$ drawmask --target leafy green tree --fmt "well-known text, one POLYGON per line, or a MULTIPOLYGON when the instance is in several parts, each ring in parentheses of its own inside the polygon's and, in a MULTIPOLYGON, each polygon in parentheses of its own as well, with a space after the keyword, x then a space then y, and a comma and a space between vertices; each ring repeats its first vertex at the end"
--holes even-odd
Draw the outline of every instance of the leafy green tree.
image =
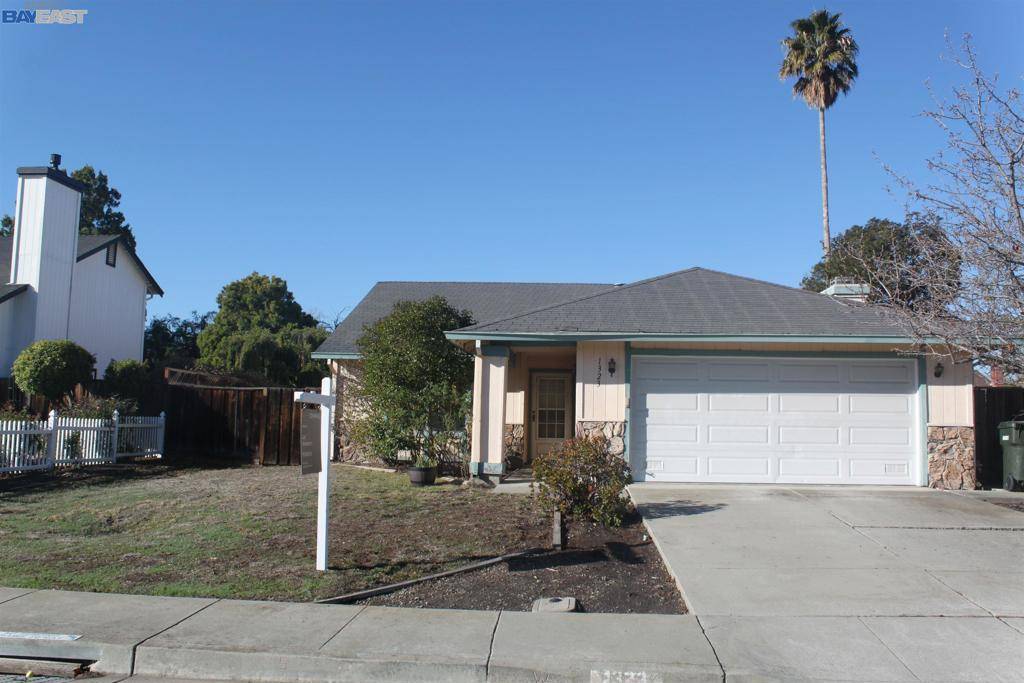
POLYGON ((941 244, 943 232, 941 227, 912 214, 904 224, 885 219, 871 218, 863 225, 854 225, 833 239, 829 255, 822 258, 801 282, 803 289, 819 292, 825 289, 835 278, 846 278, 872 285, 872 290, 869 298, 873 301, 912 307, 936 296, 935 291, 924 283, 930 280, 954 287, 960 276, 959 259, 949 250, 925 248, 929 244, 941 244), (900 268, 880 268, 882 264, 900 263, 900 268), (945 254, 944 258, 935 258, 939 254, 945 254))
POLYGON ((226 371, 258 374, 275 383, 307 386, 317 384, 326 373, 325 366, 312 360, 311 353, 328 335, 314 317, 303 311, 284 280, 278 277, 254 273, 224 287, 217 299, 219 309, 212 321, 198 336, 199 364, 208 368, 226 371))
POLYGON ((150 371, 146 364, 135 360, 127 359, 123 360, 112 360, 108 365, 105 372, 103 385, 104 393, 110 396, 133 400, 137 403, 141 402, 150 381, 150 371))
POLYGON ((452 452, 465 431, 466 395, 473 386, 473 361, 471 356, 448 341, 443 332, 473 324, 472 314, 452 308, 443 297, 433 297, 427 300, 398 302, 390 314, 366 328, 358 343, 363 363, 362 381, 358 391, 365 409, 353 427, 354 437, 374 455, 386 462, 395 462, 398 450, 409 450, 417 454, 417 462, 420 466, 445 462, 463 454, 452 452))
POLYGON ((793 35, 782 40, 785 54, 779 73, 780 79, 797 78, 792 87, 793 95, 802 97, 808 106, 818 111, 823 219, 823 250, 827 257, 831 242, 829 219, 825 124, 825 111, 835 103, 839 95, 848 93, 858 75, 856 60, 859 49, 849 29, 842 25, 840 13, 831 14, 826 10, 816 10, 807 17, 798 19, 791 23, 793 35))
POLYGON ((123 213, 117 210, 121 201, 121 194, 117 189, 110 186, 107 175, 101 171, 97 171, 91 166, 87 165, 71 173, 71 176, 85 184, 85 189, 82 196, 80 213, 79 232, 84 235, 122 235, 133 250, 136 248, 136 239, 123 213))
POLYGON ((13 375, 18 388, 26 394, 43 396, 53 403, 73 390, 77 384, 86 382, 92 379, 96 358, 85 349, 69 340, 40 340, 26 347, 18 356, 13 365, 13 375))
POLYGON ((10 236, 13 232, 14 225, 14 221, 12 217, 5 214, 0 219, 0 237, 10 236))
POLYGON ((144 350, 144 357, 154 368, 173 366, 189 368, 199 359, 198 335, 213 321, 214 312, 201 314, 193 310, 189 318, 180 318, 170 315, 151 319, 145 331, 144 350))

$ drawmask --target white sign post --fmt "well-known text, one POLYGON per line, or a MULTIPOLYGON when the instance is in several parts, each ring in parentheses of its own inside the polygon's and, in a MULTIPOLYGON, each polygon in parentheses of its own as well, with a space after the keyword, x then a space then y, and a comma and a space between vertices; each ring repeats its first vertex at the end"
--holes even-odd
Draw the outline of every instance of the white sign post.
POLYGON ((321 467, 318 475, 316 569, 320 571, 327 571, 328 540, 329 465, 333 448, 332 432, 335 398, 333 394, 331 378, 323 378, 321 385, 321 393, 303 392, 294 392, 294 402, 315 404, 320 406, 320 445, 321 467))

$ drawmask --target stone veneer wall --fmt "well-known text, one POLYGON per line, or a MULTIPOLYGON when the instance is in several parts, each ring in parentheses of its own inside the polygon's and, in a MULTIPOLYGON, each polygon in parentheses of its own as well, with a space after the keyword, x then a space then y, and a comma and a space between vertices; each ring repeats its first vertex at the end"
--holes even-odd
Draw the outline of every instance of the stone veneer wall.
POLYGON ((522 467, 526 461, 526 453, 525 430, 524 425, 520 424, 504 424, 504 444, 503 461, 506 466, 506 471, 522 467))
POLYGON ((975 427, 941 427, 929 426, 928 431, 928 482, 930 487, 942 489, 975 489, 977 485, 975 438, 975 427))
POLYGON ((609 442, 609 452, 615 455, 623 455, 625 448, 624 440, 625 428, 625 422, 619 421, 578 421, 576 431, 578 436, 594 436, 603 435, 609 442))
POLYGON ((338 367, 335 387, 337 404, 338 408, 335 413, 335 459, 341 461, 360 461, 365 460, 365 456, 357 445, 353 443, 350 436, 351 422, 353 416, 358 414, 359 410, 358 400, 355 395, 355 390, 361 381, 362 375, 362 362, 358 360, 335 360, 338 367))

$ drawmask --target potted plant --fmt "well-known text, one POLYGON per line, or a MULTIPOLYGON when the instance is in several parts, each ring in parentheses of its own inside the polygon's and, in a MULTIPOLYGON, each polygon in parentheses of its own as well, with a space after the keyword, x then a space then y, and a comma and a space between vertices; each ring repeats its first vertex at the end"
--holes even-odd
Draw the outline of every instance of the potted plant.
POLYGON ((437 472, 437 466, 433 459, 428 456, 421 453, 417 457, 413 465, 408 468, 410 483, 415 486, 423 486, 432 485, 435 483, 437 472))

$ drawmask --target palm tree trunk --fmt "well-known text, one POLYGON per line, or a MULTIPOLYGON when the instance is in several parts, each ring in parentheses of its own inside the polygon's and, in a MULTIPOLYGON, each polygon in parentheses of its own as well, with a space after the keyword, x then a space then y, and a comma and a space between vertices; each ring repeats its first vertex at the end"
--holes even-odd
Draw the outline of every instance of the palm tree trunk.
POLYGON ((821 173, 822 204, 823 218, 823 247, 824 255, 827 259, 830 253, 830 236, 829 217, 828 184, 826 153, 826 146, 824 108, 819 108, 819 125, 820 147, 821 173))

